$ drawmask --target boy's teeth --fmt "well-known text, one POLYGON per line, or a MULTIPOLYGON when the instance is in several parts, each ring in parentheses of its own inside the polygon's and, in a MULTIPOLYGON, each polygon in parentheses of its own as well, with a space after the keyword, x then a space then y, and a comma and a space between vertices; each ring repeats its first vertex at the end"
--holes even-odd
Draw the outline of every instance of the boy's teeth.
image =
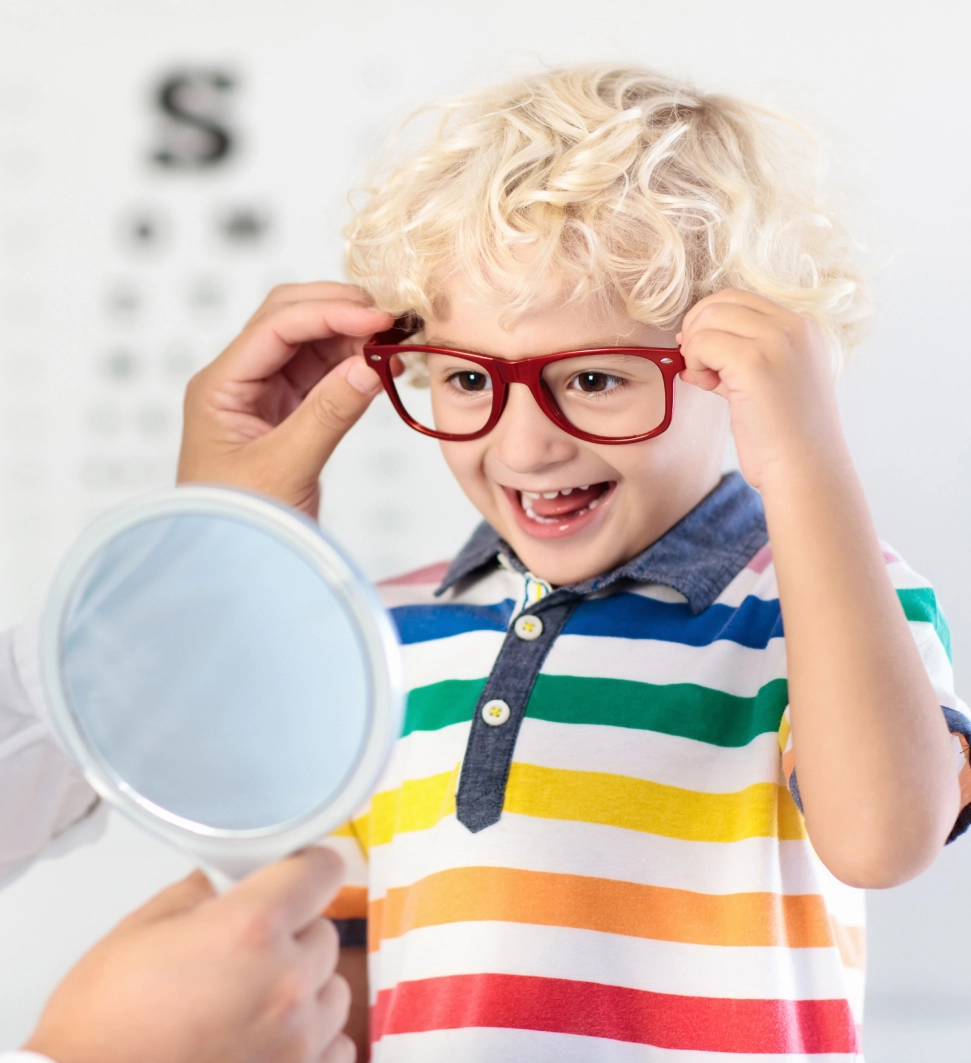
POLYGON ((538 499, 542 496, 538 493, 523 491, 521 492, 523 500, 533 501, 538 499))
POLYGON ((581 485, 579 489, 579 490, 584 491, 588 490, 590 485, 581 485))
POLYGON ((546 492, 541 496, 548 499, 553 499, 559 496, 560 491, 554 491, 550 492, 546 492))
POLYGON ((573 490, 572 486, 571 488, 562 489, 559 493, 565 496, 571 494, 573 490))

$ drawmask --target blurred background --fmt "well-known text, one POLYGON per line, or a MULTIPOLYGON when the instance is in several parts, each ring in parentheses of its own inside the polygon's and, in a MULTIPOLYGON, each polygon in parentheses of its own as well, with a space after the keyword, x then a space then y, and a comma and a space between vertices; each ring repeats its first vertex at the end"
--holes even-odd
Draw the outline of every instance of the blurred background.
MULTIPOLYGON (((426 102, 548 64, 615 59, 643 63, 788 110, 814 128, 829 159, 831 199, 869 251, 878 302, 877 326, 840 386, 847 430, 882 535, 935 583, 952 625, 960 689, 971 690, 971 563, 966 545, 971 493, 967 325, 971 75, 966 59, 966 11, 956 3, 705 0, 676 5, 649 0, 493 0, 489 3, 284 0, 0 0, 0 626, 35 615, 59 556, 89 519, 123 498, 173 481, 183 387, 191 374, 221 350, 275 282, 341 277, 340 228, 349 215, 347 191, 363 182, 386 137, 410 111, 426 102)), ((971 841, 954 845, 918 882, 870 897, 869 976, 865 1041, 869 1063, 971 1060, 971 925, 963 918, 971 876, 971 841)), ((28 1033, 46 996, 73 961, 132 907, 186 870, 187 862, 115 819, 102 841, 36 867, 0 894, 0 1047, 14 1046, 28 1033)), ((450 556, 474 525, 476 515, 449 479, 435 445, 402 426, 382 396, 336 454, 325 474, 322 520, 376 578, 450 556)))

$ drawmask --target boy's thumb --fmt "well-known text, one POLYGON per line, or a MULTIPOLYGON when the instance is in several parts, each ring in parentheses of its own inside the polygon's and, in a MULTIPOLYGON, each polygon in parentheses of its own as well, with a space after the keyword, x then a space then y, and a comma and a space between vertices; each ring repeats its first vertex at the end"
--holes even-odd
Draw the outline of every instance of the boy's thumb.
POLYGON ((364 361, 360 354, 343 361, 318 382, 299 406, 275 431, 275 449, 279 448, 278 458, 307 479, 316 479, 332 452, 346 433, 363 414, 382 386, 379 377, 364 361))

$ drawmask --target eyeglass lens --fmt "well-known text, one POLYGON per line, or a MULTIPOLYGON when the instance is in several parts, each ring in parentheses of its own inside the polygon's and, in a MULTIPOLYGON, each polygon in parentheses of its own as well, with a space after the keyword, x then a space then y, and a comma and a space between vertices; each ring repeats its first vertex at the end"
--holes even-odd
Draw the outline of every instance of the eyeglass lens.
MULTIPOLYGON (((658 365, 646 358, 633 355, 604 353, 557 360, 544 366, 542 379, 549 396, 565 418, 580 431, 603 438, 621 438, 649 433, 663 422, 666 407, 664 379, 658 365)), ((408 414, 421 426, 456 435, 476 433, 486 425, 493 406, 493 383, 488 372, 480 365, 456 355, 417 351, 398 356, 405 368, 395 381, 397 392, 408 414)))

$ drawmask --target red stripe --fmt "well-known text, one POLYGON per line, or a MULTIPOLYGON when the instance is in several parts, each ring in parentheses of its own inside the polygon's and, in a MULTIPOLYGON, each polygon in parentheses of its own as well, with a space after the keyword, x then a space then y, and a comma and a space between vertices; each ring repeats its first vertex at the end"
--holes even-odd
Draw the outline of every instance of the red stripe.
POLYGON ((858 1053, 857 1029, 846 1000, 772 1000, 708 998, 664 994, 583 981, 498 974, 452 976, 400 983, 392 989, 379 992, 371 1013, 372 1040, 386 1035, 472 1027, 510 1028, 589 1036, 650 1045, 662 1048, 711 1052, 759 1053, 858 1053))

